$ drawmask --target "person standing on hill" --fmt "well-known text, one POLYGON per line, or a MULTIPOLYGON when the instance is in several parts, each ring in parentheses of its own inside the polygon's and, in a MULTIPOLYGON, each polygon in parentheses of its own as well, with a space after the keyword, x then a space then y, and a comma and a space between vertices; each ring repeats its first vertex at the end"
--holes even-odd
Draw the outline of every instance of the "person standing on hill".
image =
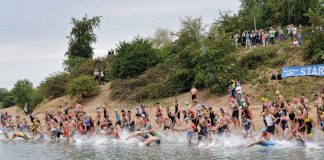
POLYGON ((93 75, 94 73, 94 77, 97 84, 99 84, 100 73, 97 68, 96 70, 95 68, 93 75))
POLYGON ((26 102, 24 106, 24 112, 26 116, 28 113, 28 106, 26 102))
POLYGON ((195 87, 194 85, 191 90, 192 100, 193 103, 197 103, 196 98, 197 100, 197 93, 198 91, 195 87))
POLYGON ((276 32, 271 26, 269 32, 270 40, 271 44, 274 44, 275 38, 275 34, 276 32))

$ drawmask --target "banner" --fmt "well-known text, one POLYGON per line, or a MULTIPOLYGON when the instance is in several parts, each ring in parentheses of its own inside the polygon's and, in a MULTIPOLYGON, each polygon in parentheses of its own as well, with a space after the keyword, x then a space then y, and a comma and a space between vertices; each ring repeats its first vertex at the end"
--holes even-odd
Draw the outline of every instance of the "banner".
POLYGON ((300 66, 283 67, 282 70, 282 78, 290 77, 301 76, 324 76, 324 64, 318 64, 318 65, 300 66))

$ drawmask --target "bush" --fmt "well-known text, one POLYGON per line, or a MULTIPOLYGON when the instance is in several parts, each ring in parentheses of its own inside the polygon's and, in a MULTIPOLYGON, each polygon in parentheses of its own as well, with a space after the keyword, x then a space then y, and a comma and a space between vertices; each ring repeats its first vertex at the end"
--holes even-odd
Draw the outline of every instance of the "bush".
POLYGON ((117 54, 114 58, 113 62, 112 63, 112 74, 114 78, 122 78, 133 77, 137 76, 141 74, 149 68, 156 65, 158 62, 158 50, 154 49, 151 44, 148 40, 137 37, 132 41, 130 42, 120 42, 116 50, 117 54))
POLYGON ((41 93, 47 98, 56 98, 65 95, 66 89, 67 84, 68 84, 70 79, 70 75, 68 73, 64 72, 61 72, 57 73, 53 73, 42 82, 41 83, 38 90, 40 91, 37 91, 41 93))
POLYGON ((175 69, 168 74, 167 82, 169 85, 169 87, 175 89, 175 92, 179 92, 178 93, 189 90, 192 86, 194 81, 195 75, 193 71, 193 70, 182 68, 178 68, 176 69, 175 69))
POLYGON ((6 96, 1 102, 0 101, 2 108, 7 108, 14 105, 14 97, 11 95, 6 96))
POLYGON ((96 83, 92 77, 86 76, 82 76, 74 79, 68 84, 67 89, 67 94, 72 97, 77 96, 82 96, 82 98, 84 98, 94 96, 98 94, 100 90, 99 86, 96 83))
POLYGON ((251 51, 242 57, 240 61, 240 65, 248 69, 256 69, 260 66, 263 65, 267 65, 269 61, 277 56, 277 48, 275 48, 271 46, 266 46, 261 48, 255 49, 251 51))
POLYGON ((307 45, 304 50, 304 58, 308 61, 313 64, 320 64, 324 63, 324 32, 318 32, 320 31, 316 32, 312 35, 311 36, 309 41, 307 45))
POLYGON ((9 107, 13 105, 14 103, 13 104, 14 99, 13 98, 8 90, 4 88, 0 88, 0 107, 3 108, 9 107))

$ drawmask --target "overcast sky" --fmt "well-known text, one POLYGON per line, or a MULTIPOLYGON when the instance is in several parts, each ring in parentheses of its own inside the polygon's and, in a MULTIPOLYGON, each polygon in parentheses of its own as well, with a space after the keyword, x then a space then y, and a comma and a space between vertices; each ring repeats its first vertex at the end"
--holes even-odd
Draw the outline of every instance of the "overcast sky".
POLYGON ((98 41, 94 46, 95 56, 101 56, 107 54, 107 49, 115 47, 115 44, 124 40, 131 40, 135 35, 148 36, 153 35, 156 28, 167 28, 173 31, 177 31, 180 24, 179 20, 187 16, 202 16, 205 23, 211 23, 217 16, 219 10, 230 10, 237 13, 240 4, 239 0, 134 0, 0 0, 0 87, 11 88, 17 80, 26 78, 32 81, 36 87, 46 76, 55 71, 63 71, 62 64, 67 47, 67 41, 66 37, 71 29, 71 17, 80 18, 86 14, 90 16, 98 15, 103 17, 100 28, 94 31, 98 36, 98 41))

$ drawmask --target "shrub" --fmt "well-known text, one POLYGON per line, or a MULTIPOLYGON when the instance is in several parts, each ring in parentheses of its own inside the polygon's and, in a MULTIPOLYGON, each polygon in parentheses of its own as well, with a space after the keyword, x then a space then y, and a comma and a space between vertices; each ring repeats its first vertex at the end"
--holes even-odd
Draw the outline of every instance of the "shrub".
POLYGON ((66 89, 67 84, 68 84, 70 79, 70 75, 68 73, 64 72, 57 72, 59 73, 54 73, 47 77, 45 79, 40 85, 38 89, 40 91, 37 91, 41 93, 47 98, 56 98, 65 95, 66 89))
POLYGON ((68 84, 67 89, 67 94, 72 97, 75 96, 80 96, 83 98, 94 96, 98 94, 100 90, 99 86, 96 83, 92 77, 86 76, 81 76, 74 79, 68 84))
POLYGON ((151 44, 148 40, 137 37, 132 41, 130 42, 120 42, 116 50, 117 54, 114 58, 114 59, 112 63, 112 75, 116 78, 122 78, 133 77, 137 76, 141 74, 149 68, 157 64, 159 60, 157 54, 158 54, 158 50, 154 49, 151 44))
POLYGON ((180 92, 179 93, 190 89, 192 87, 195 75, 194 74, 193 70, 188 69, 184 68, 176 68, 168 74, 167 82, 169 85, 169 87, 174 88, 176 92, 180 92))
POLYGON ((14 102, 13 98, 8 90, 4 88, 0 88, 0 107, 5 108, 13 105, 13 100, 14 102))
POLYGON ((275 48, 271 46, 267 46, 261 48, 255 49, 251 51, 241 58, 240 63, 240 64, 242 67, 246 67, 248 69, 255 69, 259 66, 268 64, 268 60, 270 60, 276 57, 277 55, 277 48, 275 48))

